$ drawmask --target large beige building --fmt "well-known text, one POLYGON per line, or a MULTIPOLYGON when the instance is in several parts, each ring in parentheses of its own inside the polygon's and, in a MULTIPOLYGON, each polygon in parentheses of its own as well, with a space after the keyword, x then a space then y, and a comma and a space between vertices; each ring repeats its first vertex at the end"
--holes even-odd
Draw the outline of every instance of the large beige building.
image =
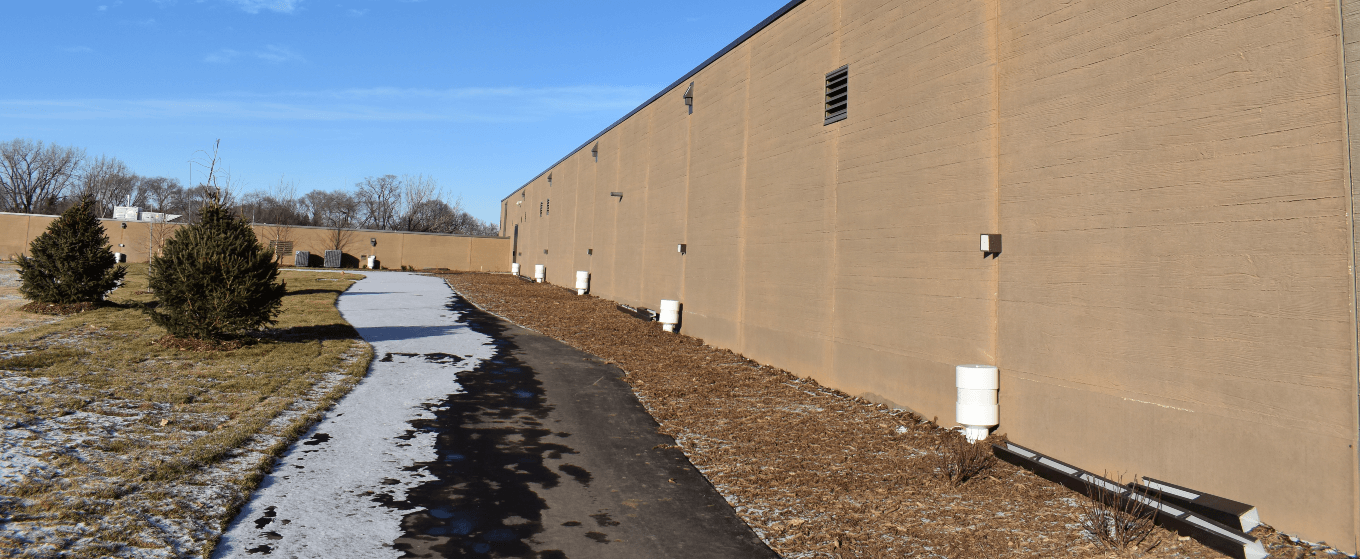
POLYGON ((504 199, 501 222, 522 266, 546 265, 548 281, 570 287, 578 270, 591 271, 593 295, 655 309, 662 298, 683 301, 683 333, 861 396, 954 423, 954 366, 981 362, 1001 368, 1000 427, 1013 441, 1088 469, 1151 476, 1259 506, 1262 520, 1282 530, 1356 552, 1360 503, 1357 455, 1357 343, 1353 166, 1360 112, 1360 0, 954 0, 797 0, 504 199), (828 115, 828 92, 839 103, 835 71, 844 67, 848 84, 844 115, 828 115), (979 250, 979 234, 1002 234, 1003 252, 990 257, 979 250))

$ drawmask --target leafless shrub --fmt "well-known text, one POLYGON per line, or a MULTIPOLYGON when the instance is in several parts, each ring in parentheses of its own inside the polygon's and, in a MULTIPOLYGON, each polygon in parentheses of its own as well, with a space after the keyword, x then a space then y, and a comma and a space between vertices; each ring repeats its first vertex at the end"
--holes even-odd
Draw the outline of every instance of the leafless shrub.
MULTIPOLYGON (((1146 500, 1153 496, 1133 490, 1121 493, 1116 493, 1087 481, 1086 492, 1090 499, 1082 501, 1080 518, 1082 528, 1097 541, 1100 546, 1111 552, 1121 553, 1134 549, 1150 550, 1158 545, 1160 541, 1153 543, 1145 548, 1141 546, 1151 534, 1155 526, 1156 509, 1135 498, 1139 496, 1146 500)), ((1125 486, 1121 474, 1115 482, 1121 486, 1125 486)))
POLYGON ((948 431, 935 446, 935 458, 937 470, 950 487, 957 487, 987 471, 995 464, 995 458, 991 451, 991 445, 985 441, 970 443, 960 432, 948 431))

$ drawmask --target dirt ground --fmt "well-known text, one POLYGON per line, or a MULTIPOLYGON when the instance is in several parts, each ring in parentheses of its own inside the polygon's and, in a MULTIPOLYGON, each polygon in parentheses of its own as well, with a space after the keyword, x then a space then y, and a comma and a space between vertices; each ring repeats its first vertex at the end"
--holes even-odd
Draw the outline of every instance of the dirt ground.
POLYGON ((18 331, 35 326, 61 320, 61 317, 48 316, 19 312, 19 308, 28 303, 19 293, 20 281, 17 264, 10 262, 0 262, 0 335, 18 331))
MULTIPOLYGON (((1198 543, 1158 527, 1139 550, 1106 551, 1080 529, 1080 495, 999 460, 985 473, 957 487, 949 487, 939 473, 935 448, 945 430, 905 411, 893 411, 705 344, 700 339, 663 332, 659 323, 642 321, 618 311, 613 302, 502 274, 465 273, 441 275, 463 296, 487 310, 615 363, 661 426, 773 550, 786 557, 1055 557, 1165 557, 1220 558, 1224 556, 1198 543)), ((1274 557, 1327 557, 1329 549, 1296 542, 1265 527, 1256 530, 1274 557)))

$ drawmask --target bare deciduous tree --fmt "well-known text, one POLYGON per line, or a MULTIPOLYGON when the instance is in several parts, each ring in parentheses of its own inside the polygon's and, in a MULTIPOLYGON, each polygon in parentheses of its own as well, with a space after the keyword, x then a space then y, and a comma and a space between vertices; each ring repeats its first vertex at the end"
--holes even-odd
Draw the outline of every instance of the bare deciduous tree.
POLYGON ((199 185, 188 190, 185 194, 185 213, 188 223, 195 223, 200 210, 210 202, 215 201, 228 208, 236 205, 232 190, 234 186, 229 171, 224 171, 219 153, 220 149, 220 138, 215 142, 211 155, 205 149, 195 152, 196 157, 190 163, 205 171, 206 177, 199 185))
POLYGON ((148 255, 153 257, 160 256, 160 254, 165 242, 172 236, 178 224, 165 221, 163 218, 157 218, 147 222, 148 232, 148 255))
POLYGON ((268 192, 256 191, 243 196, 243 213, 248 209, 252 223, 264 223, 263 233, 269 240, 276 253, 276 259, 282 259, 285 255, 279 252, 279 245, 291 246, 294 236, 294 225, 300 222, 300 217, 297 210, 296 187, 295 183, 287 181, 282 177, 268 192))
POLYGON ((363 226, 374 229, 392 229, 399 216, 402 200, 403 180, 391 174, 380 177, 369 177, 357 184, 356 198, 359 203, 362 214, 361 222, 363 226))
POLYGON ((187 214, 184 207, 184 190, 178 179, 159 177, 152 178, 142 178, 139 184, 138 194, 134 204, 143 205, 150 211, 169 213, 187 214))
POLYGON ((445 231, 449 227, 453 209, 460 205, 462 199, 452 208, 442 201, 444 194, 433 178, 418 175, 403 178, 401 218, 397 229, 406 231, 435 232, 445 231))
POLYGON ((94 201, 97 215, 101 217, 111 217, 114 207, 125 204, 137 189, 140 178, 130 171, 123 161, 101 155, 87 164, 80 175, 78 196, 88 196, 94 201))
POLYGON ((356 216, 360 213, 359 204, 355 197, 341 191, 332 192, 313 190, 303 197, 312 214, 314 224, 328 228, 323 238, 327 249, 345 251, 353 241, 355 235, 353 229, 356 224, 356 216))
POLYGON ((13 212, 31 213, 49 211, 57 205, 65 191, 75 182, 80 164, 84 158, 84 150, 19 139, 0 144, 0 200, 0 209, 13 212))

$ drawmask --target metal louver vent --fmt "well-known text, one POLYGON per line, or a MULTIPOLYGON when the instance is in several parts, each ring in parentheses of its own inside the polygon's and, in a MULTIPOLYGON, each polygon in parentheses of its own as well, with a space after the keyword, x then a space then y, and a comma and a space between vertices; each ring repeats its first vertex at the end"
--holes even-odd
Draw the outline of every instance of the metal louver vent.
POLYGON ((825 108, 824 119, 824 126, 845 119, 847 115, 848 97, 848 64, 826 74, 825 108))

